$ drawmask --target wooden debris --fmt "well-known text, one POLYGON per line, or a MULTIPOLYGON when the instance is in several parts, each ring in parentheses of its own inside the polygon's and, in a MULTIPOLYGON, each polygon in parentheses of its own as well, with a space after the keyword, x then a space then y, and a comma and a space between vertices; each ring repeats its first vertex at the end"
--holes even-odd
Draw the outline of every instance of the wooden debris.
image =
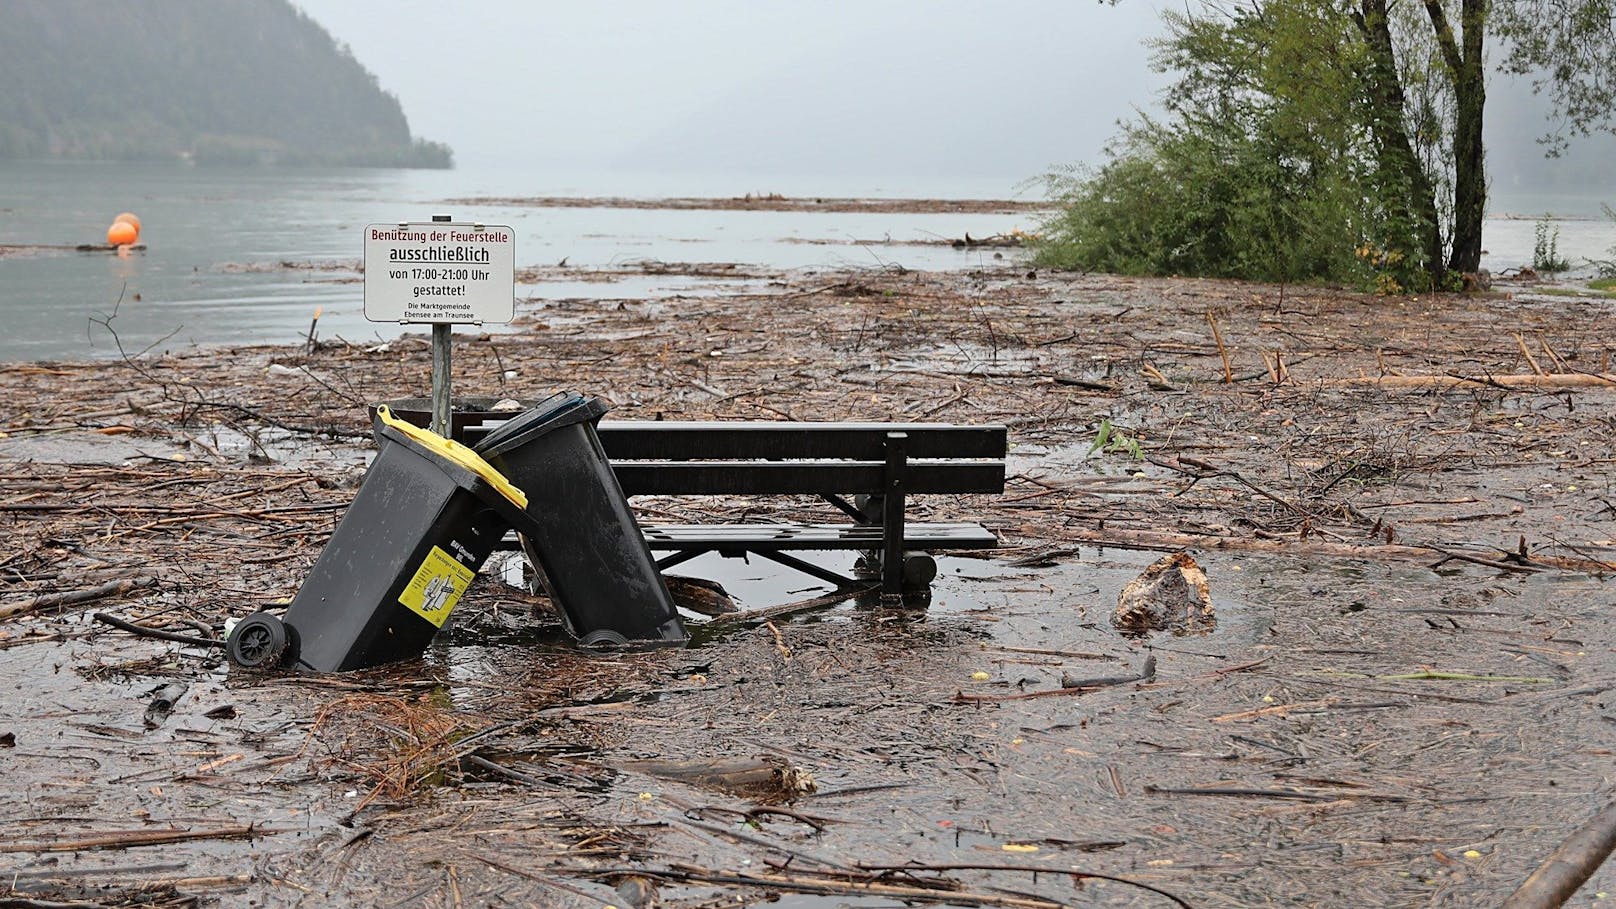
POLYGON ((1182 550, 1158 560, 1120 592, 1117 606, 1111 617, 1112 624, 1123 634, 1140 636, 1159 631, 1169 631, 1176 635, 1208 633, 1216 627, 1216 621, 1206 576, 1190 553, 1182 550))
POLYGON ((26 600, 0 605, 0 619, 5 619, 36 610, 60 607, 125 595, 132 591, 150 586, 156 582, 152 576, 142 575, 109 582, 92 588, 64 592, 41 594, 26 600))
POLYGON ((728 592, 719 582, 706 579, 664 574, 663 579, 671 596, 679 607, 710 617, 736 613, 741 611, 728 592))
POLYGON ((61 839, 38 841, 0 841, 0 853, 59 852, 72 852, 100 849, 119 849, 168 844, 199 840, 222 839, 251 839, 281 833, 286 831, 249 825, 196 830, 169 829, 113 831, 70 839, 61 839))
POLYGON ((1437 389, 1467 387, 1527 388, 1545 390, 1579 388, 1616 388, 1616 374, 1588 373, 1540 373, 1526 375, 1518 374, 1442 375, 1392 375, 1373 377, 1353 377, 1321 380, 1324 386, 1370 386, 1388 389, 1437 389))
POLYGON ((1564 841, 1502 905, 1500 909, 1553 909, 1564 904, 1589 877, 1601 866, 1616 847, 1616 801, 1608 805, 1564 841))
MULTIPOLYGON (((1610 375, 1610 325, 1581 302, 1430 297, 1391 301, 1313 287, 1275 311, 1272 293, 1237 284, 983 270, 967 278, 873 268, 794 279, 768 293, 658 300, 549 300, 503 334, 458 334, 455 357, 465 393, 535 395, 557 378, 611 397, 615 418, 990 421, 1008 424, 1013 442, 1009 495, 916 499, 917 520, 984 520, 1006 543, 988 559, 947 558, 956 599, 914 618, 843 606, 825 623, 751 613, 742 625, 774 619, 793 656, 784 662, 768 629, 733 634, 722 620, 698 650, 573 660, 550 632, 484 652, 459 635, 443 653, 391 675, 267 680, 227 691, 243 721, 214 724, 191 757, 33 706, 5 720, 7 766, 62 776, 11 831, 16 843, 70 836, 50 825, 78 810, 169 809, 236 794, 271 800, 354 789, 317 810, 361 810, 378 834, 344 850, 381 883, 334 880, 345 861, 286 862, 308 843, 263 850, 294 886, 347 902, 473 903, 507 887, 512 904, 624 904, 606 876, 567 892, 567 862, 660 878, 658 856, 815 880, 789 849, 805 828, 739 841, 687 826, 679 794, 706 791, 666 782, 652 801, 600 797, 612 760, 776 748, 836 779, 835 805, 852 822, 826 833, 826 852, 908 848, 874 883, 910 887, 921 863, 981 846, 982 829, 1043 844, 1036 865, 1071 868, 1059 829, 1140 830, 1113 863, 1229 906, 1362 893, 1364 905, 1496 904, 1562 834, 1518 819, 1524 798, 1545 818, 1575 816, 1599 784, 1611 669, 1601 585, 1582 577, 1521 584, 1499 572, 1612 571, 1610 414, 1601 392, 1487 381, 1528 369, 1515 330, 1548 375, 1610 375), (1093 690, 972 686, 957 699, 982 711, 938 711, 953 686, 925 673, 1035 656, 1046 688, 1066 665, 1081 682, 1106 678, 1075 661, 1103 648, 1109 607, 1087 582, 1117 564, 1116 548, 1177 551, 1217 552, 1219 582, 1265 598, 1231 632, 1182 652, 1241 665, 1093 690), (1569 668, 1563 687, 1375 678, 1432 666, 1551 676, 1526 660, 1535 647, 1569 668), (1083 459, 1099 403, 1138 430, 1147 461, 1105 452, 1083 459), (346 693, 395 694, 423 717, 361 703, 321 724, 295 759, 317 701, 346 693), (923 813, 940 786, 958 796, 959 847, 923 813), (1215 781, 1262 796, 1141 796, 1145 783, 1189 789, 1215 781), (1502 850, 1506 840, 1521 875, 1507 878, 1453 847, 1502 850), (1362 375, 1465 377, 1403 391, 1345 379, 1362 375), (1084 811, 1038 810, 1040 789, 1096 794, 1084 811), (1427 615, 1444 592, 1493 589, 1500 599, 1427 615), (1216 314, 1235 384, 1224 384, 1207 310, 1216 314), (106 770, 57 750, 52 722, 106 770), (443 879, 456 866, 490 876, 461 892, 443 879), (1355 792, 1413 794, 1412 803, 1374 802, 1355 792), (1254 816, 1274 849, 1248 850, 1254 816), (1108 395, 1055 379, 1104 379, 1108 395), (1145 363, 1180 387, 1169 398, 1145 363), (1273 384, 1279 350, 1290 381, 1273 384), (388 778, 401 786, 365 801, 388 778)), ((158 582, 115 612, 135 623, 182 633, 288 599, 350 499, 368 401, 426 392, 426 339, 304 345, 293 348, 184 349, 118 362, 25 365, 0 376, 17 405, 0 425, 0 515, 12 543, 0 557, 0 604, 146 575, 158 582), (276 363, 310 378, 266 389, 260 377, 276 363)), ((0 626, 0 654, 12 665, 54 665, 57 650, 118 661, 162 648, 39 609, 0 626)), ((827 506, 807 496, 773 501, 635 499, 648 519, 667 522, 814 520, 827 506)), ((963 892, 1073 904, 1119 902, 1120 895, 1043 871, 1032 881, 950 874, 963 892)), ((763 898, 785 885, 725 881, 687 899, 763 898)), ((462 618, 501 613, 505 589, 492 583, 469 592, 462 618)), ((141 705, 81 684, 67 710, 89 703, 139 717, 141 705)), ((209 844, 201 850, 245 868, 250 846, 209 844)), ((194 652, 166 655, 171 667, 193 668, 194 652)), ((727 834, 762 821, 725 817, 727 834)))
POLYGON ((1060 682, 1062 689, 1107 687, 1141 681, 1149 681, 1155 678, 1156 664, 1154 653, 1146 656, 1138 672, 1129 675, 1089 677, 1076 677, 1063 670, 1060 682))
POLYGON ((189 683, 177 681, 162 686, 153 693, 146 709, 143 721, 146 728, 153 729, 161 725, 168 717, 178 702, 189 691, 189 683))
POLYGON ((620 769, 678 781, 762 801, 787 801, 818 790, 813 772, 772 755, 764 755, 754 759, 734 759, 695 761, 654 760, 628 762, 616 765, 620 769))

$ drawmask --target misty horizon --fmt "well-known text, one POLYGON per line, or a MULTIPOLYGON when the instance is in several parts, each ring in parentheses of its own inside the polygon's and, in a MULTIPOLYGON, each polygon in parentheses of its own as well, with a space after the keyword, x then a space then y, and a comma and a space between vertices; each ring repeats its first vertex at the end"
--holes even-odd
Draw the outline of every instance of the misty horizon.
MULTIPOLYGON (((605 6, 491 1, 456 5, 451 16, 432 0, 293 0, 353 53, 402 104, 415 135, 449 144, 461 166, 480 169, 552 167, 566 172, 733 175, 738 188, 756 179, 787 175, 824 182, 826 192, 852 179, 959 177, 1037 193, 1027 185, 1055 169, 1100 163, 1120 124, 1153 109, 1172 76, 1151 70, 1149 40, 1162 34, 1159 3, 1072 3, 1043 0, 1007 5, 892 0, 879 4, 825 3, 808 6, 713 0, 695 8, 634 0, 605 6), (465 49, 468 57, 442 60, 443 48, 465 49)), ((1586 184, 1599 163, 1616 156, 1616 136, 1577 141, 1562 159, 1545 159, 1536 139, 1549 127, 1526 82, 1493 76, 1488 115, 1489 165, 1496 192, 1586 184)))

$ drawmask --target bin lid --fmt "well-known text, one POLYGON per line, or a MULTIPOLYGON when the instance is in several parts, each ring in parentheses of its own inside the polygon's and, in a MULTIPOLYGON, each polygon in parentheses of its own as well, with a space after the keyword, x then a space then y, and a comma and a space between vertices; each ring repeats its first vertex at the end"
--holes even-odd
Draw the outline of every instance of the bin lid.
POLYGON ((486 481, 519 508, 525 509, 527 505, 527 495, 471 448, 395 417, 388 406, 384 404, 377 406, 376 413, 385 425, 393 428, 436 454, 473 472, 486 481))
POLYGON ((599 398, 587 398, 576 392, 563 392, 552 396, 495 429, 476 444, 475 451, 488 458, 506 454, 551 431, 582 422, 595 422, 609 409, 599 398))

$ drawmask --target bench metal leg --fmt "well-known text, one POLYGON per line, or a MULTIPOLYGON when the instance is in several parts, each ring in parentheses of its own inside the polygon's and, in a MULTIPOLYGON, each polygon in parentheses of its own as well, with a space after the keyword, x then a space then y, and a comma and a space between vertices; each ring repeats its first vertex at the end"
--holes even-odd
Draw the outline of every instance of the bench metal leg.
POLYGON ((672 567, 695 558, 710 550, 695 549, 691 550, 679 551, 656 560, 655 564, 660 570, 672 567))
POLYGON ((906 450, 907 434, 902 432, 888 432, 886 436, 886 465, 882 507, 883 541, 882 564, 882 600, 901 598, 903 583, 903 552, 907 454, 906 450))
POLYGON ((753 554, 841 587, 859 586, 862 582, 829 569, 778 551, 755 551, 753 554))
POLYGON ((867 516, 860 508, 846 501, 843 497, 833 494, 821 494, 821 498, 841 511, 858 523, 867 523, 867 516))

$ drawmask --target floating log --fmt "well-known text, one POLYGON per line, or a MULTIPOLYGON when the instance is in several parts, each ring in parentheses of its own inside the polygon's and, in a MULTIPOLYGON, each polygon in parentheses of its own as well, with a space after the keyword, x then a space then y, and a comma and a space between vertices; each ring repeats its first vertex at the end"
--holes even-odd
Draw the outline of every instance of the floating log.
POLYGON ((112 581, 90 589, 37 595, 31 599, 0 605, 0 619, 6 619, 38 609, 66 606, 126 594, 135 589, 151 586, 156 579, 146 575, 112 581))
POLYGON ((1392 375, 1373 377, 1356 377, 1322 380, 1323 386, 1368 386, 1392 389, 1434 389, 1472 386, 1517 387, 1541 389, 1596 387, 1616 388, 1616 374, 1596 373, 1540 373, 1542 374, 1466 375, 1392 375))
POLYGON ((765 801, 786 800, 817 791, 817 785, 811 772, 805 768, 794 766, 777 757, 765 755, 755 759, 733 759, 698 761, 635 761, 618 765, 619 769, 637 772, 765 801))
POLYGON ((1616 846, 1616 801, 1607 806, 1564 841, 1502 905, 1500 909, 1552 909, 1563 905, 1576 891, 1604 862, 1616 846))

